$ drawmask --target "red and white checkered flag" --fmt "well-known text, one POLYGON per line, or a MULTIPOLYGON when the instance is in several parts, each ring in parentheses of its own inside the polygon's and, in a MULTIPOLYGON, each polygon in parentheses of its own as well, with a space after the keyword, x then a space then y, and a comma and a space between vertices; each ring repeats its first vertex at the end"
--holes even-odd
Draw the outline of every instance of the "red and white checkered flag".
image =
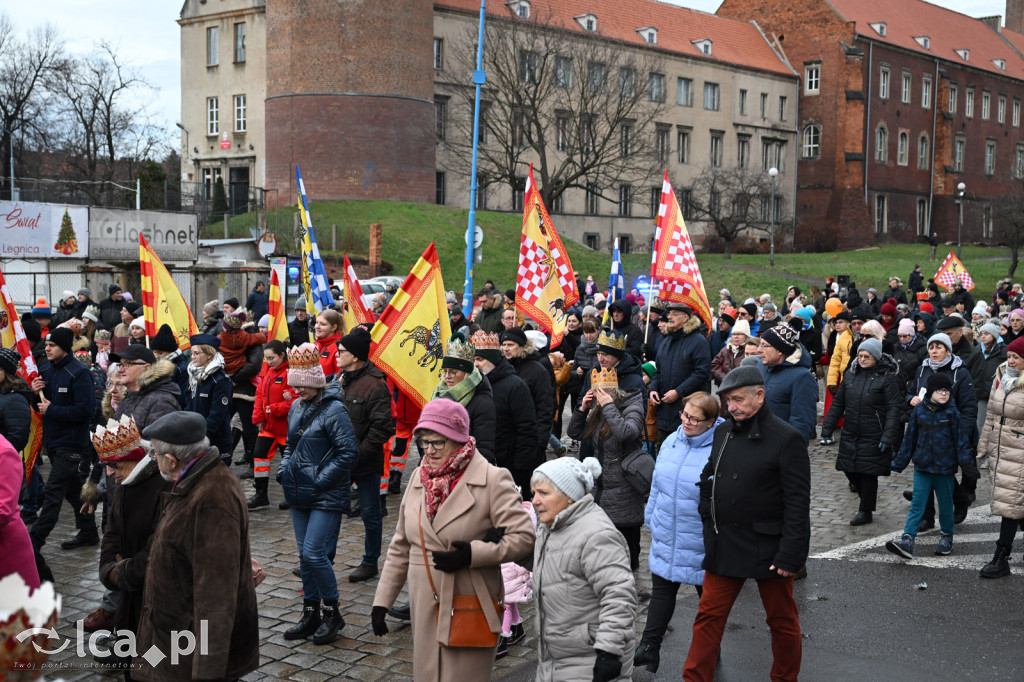
POLYGON ((952 290, 957 280, 963 285, 965 290, 972 290, 975 286, 969 273, 955 254, 951 251, 941 264, 934 278, 934 281, 948 290, 952 290))

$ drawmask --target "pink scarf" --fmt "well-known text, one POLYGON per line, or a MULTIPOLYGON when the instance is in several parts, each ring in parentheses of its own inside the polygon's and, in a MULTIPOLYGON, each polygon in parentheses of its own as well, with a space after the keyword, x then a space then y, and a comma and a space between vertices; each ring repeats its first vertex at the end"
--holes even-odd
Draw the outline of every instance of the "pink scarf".
POLYGON ((440 469, 434 470, 424 466, 420 466, 420 478, 425 490, 425 509, 428 520, 432 521, 440 507, 448 497, 451 491, 468 466, 475 452, 475 439, 471 436, 468 441, 451 455, 443 464, 440 469))

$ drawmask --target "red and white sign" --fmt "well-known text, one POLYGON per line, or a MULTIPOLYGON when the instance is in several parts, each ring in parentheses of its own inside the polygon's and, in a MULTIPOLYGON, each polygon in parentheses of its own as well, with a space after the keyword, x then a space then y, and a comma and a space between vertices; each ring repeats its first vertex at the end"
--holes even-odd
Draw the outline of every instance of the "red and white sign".
POLYGON ((224 132, 220 141, 220 150, 227 150, 231 148, 231 142, 229 136, 227 132, 224 132))

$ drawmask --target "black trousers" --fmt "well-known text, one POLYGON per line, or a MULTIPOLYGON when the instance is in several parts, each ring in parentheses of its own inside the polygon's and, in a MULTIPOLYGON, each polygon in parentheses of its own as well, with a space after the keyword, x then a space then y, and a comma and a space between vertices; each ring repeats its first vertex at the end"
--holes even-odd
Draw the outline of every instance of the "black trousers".
MULTIPOLYGON (((675 611, 677 595, 682 583, 674 582, 652 573, 652 591, 646 624, 642 635, 642 639, 660 648, 665 633, 675 611)), ((703 590, 701 585, 694 585, 699 598, 703 590)))
MULTIPOLYGON (((244 449, 244 456, 246 460, 251 463, 254 461, 254 456, 255 446, 258 435, 258 429, 253 423, 253 417, 254 401, 238 398, 232 398, 233 407, 238 414, 240 419, 242 431, 242 438, 244 449)), ((229 452, 229 456, 234 454, 229 452)))
POLYGON ((859 473, 847 473, 847 477, 857 488, 860 500, 859 511, 866 512, 875 512, 876 504, 878 485, 878 476, 859 473))
POLYGON ((1011 552, 1014 539, 1018 529, 1024 530, 1024 519, 1009 519, 1004 517, 1001 520, 999 537, 997 541, 997 547, 1001 547, 1005 548, 1007 552, 1011 552))
POLYGON ((88 533, 97 534, 95 514, 81 514, 82 501, 80 495, 86 476, 79 473, 80 454, 64 450, 60 450, 50 455, 51 466, 41 509, 37 520, 31 528, 30 535, 33 545, 37 550, 44 545, 48 536, 57 523, 64 500, 68 502, 73 509, 77 529, 88 533))
POLYGON ((630 555, 630 565, 632 570, 636 570, 639 566, 641 527, 640 525, 634 526, 620 526, 616 525, 617 530, 623 535, 626 540, 630 555))

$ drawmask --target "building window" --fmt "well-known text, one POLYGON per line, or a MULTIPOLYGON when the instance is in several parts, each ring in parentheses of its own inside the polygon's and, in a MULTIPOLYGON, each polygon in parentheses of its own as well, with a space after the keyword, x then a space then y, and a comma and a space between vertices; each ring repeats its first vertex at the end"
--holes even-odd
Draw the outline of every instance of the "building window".
POLYGON ((607 85, 607 65, 600 62, 589 62, 587 68, 587 85, 590 92, 604 92, 607 85))
POLYGON ((443 172, 436 172, 435 177, 436 184, 435 191, 435 203, 441 205, 445 204, 446 200, 446 174, 443 172))
POLYGON ((888 135, 886 127, 879 127, 876 131, 876 143, 875 158, 877 162, 884 163, 887 161, 887 153, 888 135))
POLYGON ((805 66, 805 94, 819 94, 820 90, 820 80, 821 64, 813 64, 805 66))
POLYGON ((596 215, 599 211, 599 194, 595 184, 593 183, 586 183, 585 204, 585 212, 589 215, 596 215))
POLYGON ((627 185, 621 185, 619 189, 618 216, 623 217, 631 217, 632 190, 631 186, 627 185))
POLYGON ((692 79, 679 77, 677 80, 677 104, 681 106, 692 107, 693 103, 693 96, 692 79))
POLYGON ((597 251, 600 247, 600 237, 598 234, 590 233, 586 233, 584 236, 584 243, 587 248, 597 251))
POLYGON ((995 170, 996 148, 996 142, 992 140, 986 141, 985 154, 985 171, 986 175, 993 175, 995 170))
POLYGON ((658 216, 660 209, 662 186, 650 187, 649 198, 649 216, 654 219, 658 216))
POLYGON ((965 92, 965 116, 969 118, 974 116, 974 89, 969 87, 965 92))
POLYGON ((649 100, 655 102, 664 102, 666 98, 666 79, 664 74, 658 73, 649 73, 649 86, 648 90, 649 100))
POLYGON ((559 88, 570 89, 574 84, 573 60, 569 57, 556 56, 554 63, 554 85, 559 88))
POLYGON ((710 148, 709 159, 712 167, 720 167, 722 163, 722 158, 723 136, 719 133, 712 133, 710 139, 710 148))
POLYGON ((624 124, 620 126, 620 155, 625 158, 630 156, 632 154, 633 134, 633 126, 629 124, 624 124))
POLYGON ((219 64, 219 27, 208 27, 206 30, 207 66, 215 66, 219 64))
POLYGON ((631 239, 631 235, 627 234, 618 234, 620 253, 625 254, 630 253, 632 248, 631 239))
POLYGON ((982 96, 981 116, 982 120, 988 120, 990 117, 990 103, 991 97, 989 91, 983 91, 982 96))
POLYGON ((901 81, 901 103, 910 104, 911 98, 912 78, 911 74, 903 71, 901 81))
POLYGON ((214 168, 205 168, 202 170, 203 186, 203 199, 207 201, 211 200, 213 193, 213 188, 218 180, 222 179, 222 171, 219 166, 214 168))
POLYGON ((786 96, 779 96, 779 121, 786 121, 787 98, 786 96))
POLYGON ((898 135, 897 156, 897 165, 908 165, 909 147, 909 134, 905 131, 900 131, 898 135))
POLYGON ((785 142, 777 140, 764 140, 762 143, 762 166, 763 170, 767 171, 774 166, 780 173, 785 171, 785 142))
POLYGON ((929 140, 927 135, 922 134, 919 138, 918 142, 917 159, 917 169, 928 169, 930 166, 929 140))
POLYGON ((954 114, 957 110, 957 105, 958 87, 954 84, 949 86, 949 93, 947 109, 949 113, 954 114))
POLYGON ((684 220, 687 220, 691 218, 692 197, 692 190, 688 188, 683 188, 678 190, 677 191, 677 198, 684 220))
POLYGON ((519 72, 520 80, 525 83, 533 83, 537 82, 540 59, 537 52, 526 50, 521 50, 519 54, 519 72))
MULTIPOLYGON (((485 144, 488 142, 489 136, 487 121, 491 102, 482 99, 480 103, 480 108, 478 132, 478 143, 485 144)), ((470 119, 473 115, 473 106, 471 103, 469 111, 470 119)))
POLYGON ((916 214, 917 218, 917 234, 920 236, 926 236, 929 234, 928 225, 928 203, 926 199, 918 198, 917 201, 917 210, 916 214))
POLYGON ((718 111, 720 107, 720 91, 718 83, 705 82, 704 87, 704 109, 707 110, 718 111))
POLYGON ((564 212, 564 194, 560 194, 552 200, 551 213, 560 214, 564 212))
POLYGON ((992 209, 990 205, 986 205, 983 209, 983 219, 982 223, 983 229, 983 238, 988 239, 992 238, 993 234, 993 228, 992 209))
POLYGON ((739 113, 742 117, 746 115, 747 103, 747 97, 748 91, 745 89, 740 89, 739 94, 738 103, 739 109, 739 113))
POLYGON ((750 156, 750 136, 746 135, 739 135, 738 140, 737 167, 743 169, 749 168, 750 156))
POLYGON ((442 38, 435 38, 433 40, 433 63, 434 69, 443 69, 444 57, 444 42, 442 38))
POLYGON ((446 136, 447 110, 448 108, 448 97, 435 96, 435 118, 436 136, 438 140, 444 140, 446 136))
POLYGON ((1001 125, 1005 124, 1005 120, 1006 98, 1004 95, 1000 95, 998 99, 997 106, 997 122, 1001 125))
POLYGON ((478 210, 486 210, 488 207, 488 198, 487 185, 485 182, 483 176, 478 179, 478 185, 475 194, 475 208, 478 210))
POLYGON ((631 68, 625 67, 619 69, 619 92, 621 97, 625 99, 632 99, 634 95, 636 86, 636 77, 635 70, 631 68))
POLYGON ((584 152, 591 153, 595 150, 595 146, 594 127, 595 117, 591 115, 585 115, 581 118, 580 125, 580 144, 581 148, 584 152))
POLYGON ((964 170, 965 142, 966 142, 964 137, 959 136, 954 140, 953 159, 953 165, 954 171, 961 172, 964 170))
POLYGON ((877 234, 884 234, 887 230, 887 199, 885 195, 881 194, 876 194, 875 201, 875 230, 877 234))
POLYGON ((1015 150, 1014 167, 1014 177, 1018 179, 1024 178, 1024 146, 1018 144, 1015 150))
POLYGON ((801 157, 807 159, 820 158, 821 129, 818 124, 811 123, 804 126, 801 149, 801 157))
POLYGON ((234 24, 234 63, 244 63, 246 60, 246 23, 243 22, 234 24))
POLYGON ((768 97, 768 93, 760 93, 760 117, 763 119, 767 118, 768 97))
POLYGON ((217 97, 207 98, 207 135, 217 135, 219 132, 219 105, 217 97))
POLYGON ((679 130, 677 133, 677 153, 678 163, 682 164, 686 164, 689 162, 690 154, 690 132, 687 130, 679 130))
POLYGON ((524 206, 526 181, 526 176, 517 176, 513 188, 513 210, 518 211, 522 211, 524 206))
POLYGON ((244 133, 247 129, 247 102, 246 95, 243 94, 239 95, 235 95, 233 99, 234 109, 234 132, 239 133, 244 133))
POLYGON ((528 20, 530 16, 530 3, 524 0, 521 0, 513 5, 512 8, 515 14, 519 19, 528 20))
POLYGON ((1021 103, 1020 99, 1015 97, 1013 102, 1012 109, 1012 125, 1015 127, 1019 127, 1020 123, 1020 119, 1021 103))
POLYGON ((659 163, 663 164, 667 164, 670 152, 670 128, 660 126, 656 129, 655 146, 656 158, 659 163))
POLYGON ((556 129, 556 147, 558 151, 566 151, 570 138, 570 115, 564 112, 556 113, 555 125, 556 129))
POLYGON ((929 76, 922 76, 922 108, 929 109, 931 108, 932 96, 932 78, 929 76))
POLYGON ((709 213, 713 216, 717 216, 720 214, 721 202, 721 192, 717 191, 710 191, 708 199, 708 207, 709 213))
POLYGON ((890 72, 889 67, 885 66, 880 67, 879 84, 879 99, 889 99, 890 79, 890 72))

